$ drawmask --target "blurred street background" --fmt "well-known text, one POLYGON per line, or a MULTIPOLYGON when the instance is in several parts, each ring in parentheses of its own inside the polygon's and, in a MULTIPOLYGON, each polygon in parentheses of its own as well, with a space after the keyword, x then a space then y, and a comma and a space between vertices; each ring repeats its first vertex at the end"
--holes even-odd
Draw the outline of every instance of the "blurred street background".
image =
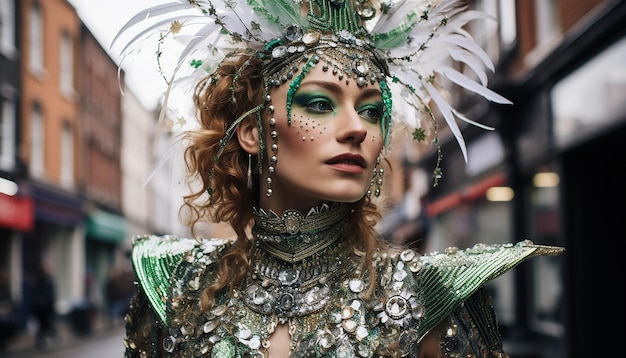
POLYGON ((34 346, 25 340, 18 340, 13 343, 12 349, 4 353, 3 357, 26 358, 101 358, 124 357, 124 350, 123 341, 125 333, 122 326, 114 326, 99 331, 95 334, 88 336, 73 336, 68 332, 59 332, 59 334, 65 336, 55 343, 44 349, 40 349, 34 346))
MULTIPOLYGON (((513 358, 563 358, 616 356, 620 345, 611 339, 624 311, 618 288, 623 279, 617 276, 624 238, 626 121, 626 0, 467 0, 468 6, 491 14, 499 21, 474 23, 467 29, 497 66, 488 86, 511 100, 514 105, 495 105, 454 89, 449 92, 452 103, 473 120, 495 128, 493 132, 461 124, 469 153, 466 164, 452 135, 440 126, 440 154, 432 143, 392 147, 378 204, 385 214, 377 229, 390 241, 407 243, 423 253, 453 246, 464 248, 480 243, 514 243, 528 239, 537 243, 567 247, 564 255, 530 260, 490 284, 507 352, 513 358), (442 153, 442 177, 436 184, 433 172, 442 153)), ((173 93, 163 123, 157 123, 162 97, 172 67, 165 57, 161 75, 156 65, 156 46, 142 50, 134 60, 119 59, 120 46, 110 46, 118 30, 137 11, 163 0, 0 0, 0 357, 121 357, 123 353, 123 319, 135 280, 129 259, 132 236, 144 233, 190 235, 177 216, 185 190, 181 149, 174 136, 193 125, 193 114, 188 111, 190 92, 173 93)), ((204 236, 229 236, 228 227, 207 223, 204 236)), ((413 116, 411 110, 399 108, 395 116, 413 116)), ((471 68, 458 68, 471 77, 471 68)))

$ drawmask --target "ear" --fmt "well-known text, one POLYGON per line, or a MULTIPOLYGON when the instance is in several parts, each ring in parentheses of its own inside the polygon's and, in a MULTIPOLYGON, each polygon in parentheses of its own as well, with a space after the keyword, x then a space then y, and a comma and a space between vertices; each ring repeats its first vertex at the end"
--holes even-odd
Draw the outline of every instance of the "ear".
POLYGON ((254 155, 258 154, 259 148, 259 131, 254 117, 252 115, 245 119, 237 126, 236 131, 237 137, 241 147, 248 153, 254 155))

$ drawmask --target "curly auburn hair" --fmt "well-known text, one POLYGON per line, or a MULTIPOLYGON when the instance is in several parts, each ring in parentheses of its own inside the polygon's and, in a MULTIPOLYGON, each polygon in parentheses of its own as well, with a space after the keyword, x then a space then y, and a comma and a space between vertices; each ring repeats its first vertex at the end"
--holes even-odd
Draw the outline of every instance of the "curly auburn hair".
MULTIPOLYGON (((202 185, 184 197, 183 208, 189 208, 191 232, 197 238, 196 225, 209 217, 214 222, 228 222, 237 234, 233 246, 220 260, 217 281, 203 290, 201 306, 204 311, 209 309, 217 292, 227 287, 231 289, 244 278, 250 266, 248 254, 251 243, 246 231, 253 220, 252 207, 258 205, 259 195, 258 175, 254 173, 254 184, 252 189, 247 188, 248 153, 243 150, 235 135, 228 141, 216 162, 215 159, 226 131, 237 118, 264 101, 264 85, 261 62, 253 53, 241 52, 234 56, 227 57, 216 71, 196 84, 193 100, 200 120, 200 128, 186 132, 184 136, 188 141, 184 156, 187 171, 191 179, 198 179, 202 185), (207 190, 212 192, 207 198, 207 190)), ((370 272, 374 252, 386 245, 378 236, 374 228, 380 214, 368 195, 351 204, 350 223, 347 232, 351 234, 345 240, 362 259, 362 272, 369 272, 370 288, 374 286, 375 272, 370 272)))

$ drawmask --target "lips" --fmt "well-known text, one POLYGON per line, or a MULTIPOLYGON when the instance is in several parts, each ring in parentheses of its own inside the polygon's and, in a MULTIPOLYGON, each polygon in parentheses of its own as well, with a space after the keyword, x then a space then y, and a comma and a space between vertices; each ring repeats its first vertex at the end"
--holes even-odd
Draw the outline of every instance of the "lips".
POLYGON ((365 160, 362 156, 357 154, 346 153, 334 157, 325 162, 326 164, 338 166, 357 166, 361 168, 366 168, 367 164, 365 160))

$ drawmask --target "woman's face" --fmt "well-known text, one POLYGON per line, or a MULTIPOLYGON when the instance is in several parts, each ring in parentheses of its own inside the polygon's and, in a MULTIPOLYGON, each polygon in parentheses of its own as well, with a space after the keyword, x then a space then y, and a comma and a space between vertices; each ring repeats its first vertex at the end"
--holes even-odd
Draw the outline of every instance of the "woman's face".
POLYGON ((265 120, 266 145, 267 149, 266 158, 276 157, 275 172, 270 175, 272 195, 268 197, 266 193, 267 163, 260 178, 261 189, 260 206, 280 214, 287 209, 306 210, 325 201, 354 202, 362 198, 368 190, 376 163, 383 146, 383 137, 380 123, 384 112, 381 91, 377 84, 359 87, 354 79, 341 80, 329 71, 324 71, 319 64, 307 74, 293 95, 290 126, 288 122, 286 104, 289 85, 285 83, 270 92, 274 109, 275 126, 270 126, 265 120), (272 130, 277 134, 275 140, 271 136, 272 130), (276 153, 272 149, 272 144, 276 144, 276 153))

